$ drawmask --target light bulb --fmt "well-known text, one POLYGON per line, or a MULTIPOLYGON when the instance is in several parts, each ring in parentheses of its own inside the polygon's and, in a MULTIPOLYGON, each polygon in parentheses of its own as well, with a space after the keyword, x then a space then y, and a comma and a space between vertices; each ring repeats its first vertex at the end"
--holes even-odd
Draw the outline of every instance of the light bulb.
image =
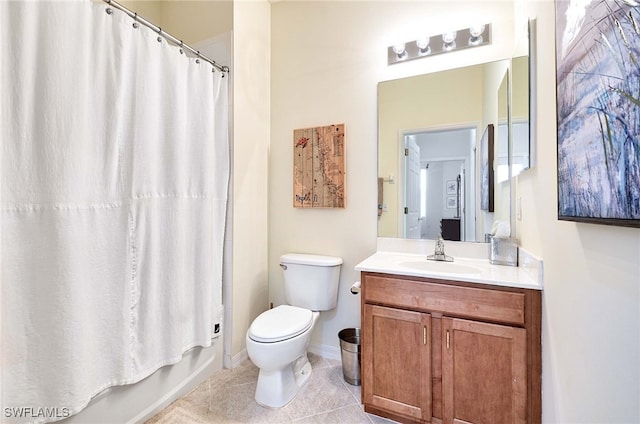
POLYGON ((451 32, 446 32, 442 34, 442 38, 444 43, 449 44, 454 42, 456 38, 457 34, 457 32, 455 31, 449 31, 451 32))
POLYGON ((403 56, 403 55, 405 52, 405 43, 397 43, 392 46, 392 48, 393 52, 399 57, 403 56))
POLYGON ((430 37, 421 37, 416 40, 416 43, 417 47, 421 50, 425 50, 429 47, 430 37))
POLYGON ((483 25, 475 25, 470 27, 469 30, 471 36, 475 38, 475 37, 479 37, 484 31, 485 27, 485 25, 481 24, 483 25))

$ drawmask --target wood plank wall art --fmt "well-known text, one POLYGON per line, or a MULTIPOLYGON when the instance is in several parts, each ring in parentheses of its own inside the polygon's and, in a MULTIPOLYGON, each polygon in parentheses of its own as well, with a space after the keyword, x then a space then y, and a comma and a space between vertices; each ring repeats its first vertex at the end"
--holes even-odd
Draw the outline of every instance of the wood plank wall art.
POLYGON ((345 208, 345 128, 344 124, 294 130, 294 168, 293 172, 294 190, 293 202, 295 207, 304 208, 345 208))

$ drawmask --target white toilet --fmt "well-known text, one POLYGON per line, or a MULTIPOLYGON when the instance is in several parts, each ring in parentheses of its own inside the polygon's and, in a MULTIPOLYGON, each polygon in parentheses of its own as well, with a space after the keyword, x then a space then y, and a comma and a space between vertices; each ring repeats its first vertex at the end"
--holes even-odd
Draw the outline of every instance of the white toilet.
POLYGON ((246 335, 247 352, 250 359, 260 370, 255 395, 256 401, 261 405, 272 408, 279 408, 288 404, 308 380, 311 374, 311 368, 306 352, 315 323, 320 312, 336 308, 340 269, 343 260, 337 257, 303 254, 285 254, 280 257, 280 265, 284 272, 284 288, 287 305, 278 306, 259 315, 253 322, 246 335))

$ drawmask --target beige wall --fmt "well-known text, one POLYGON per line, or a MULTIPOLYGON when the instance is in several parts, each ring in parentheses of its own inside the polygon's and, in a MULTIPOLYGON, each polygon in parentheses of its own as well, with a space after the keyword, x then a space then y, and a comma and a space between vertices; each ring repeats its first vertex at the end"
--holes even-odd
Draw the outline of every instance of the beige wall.
POLYGON ((231 31, 233 27, 233 0, 210 0, 200 1, 178 0, 160 0, 156 1, 142 0, 122 0, 121 4, 186 43, 191 44, 206 40, 218 35, 231 31))
POLYGON ((512 80, 513 84, 512 95, 512 116, 515 122, 524 119, 528 119, 529 113, 529 81, 529 72, 528 70, 529 62, 526 57, 521 56, 512 60, 512 80))
POLYGON ((161 9, 163 1, 130 0, 124 0, 119 2, 121 4, 132 11, 138 13, 140 16, 157 25, 161 25, 162 15, 161 9))
POLYGON ((233 171, 233 275, 232 338, 231 355, 238 355, 245 347, 245 334, 254 318, 268 308, 268 280, 267 271, 268 249, 268 207, 268 166, 270 122, 270 69, 271 47, 270 5, 266 0, 252 1, 235 1, 233 17, 234 39, 233 76, 233 142, 234 148, 233 171))
POLYGON ((161 23, 162 27, 186 43, 192 44, 231 31, 233 27, 233 0, 227 0, 190 1, 184 0, 166 1, 160 1, 161 23))

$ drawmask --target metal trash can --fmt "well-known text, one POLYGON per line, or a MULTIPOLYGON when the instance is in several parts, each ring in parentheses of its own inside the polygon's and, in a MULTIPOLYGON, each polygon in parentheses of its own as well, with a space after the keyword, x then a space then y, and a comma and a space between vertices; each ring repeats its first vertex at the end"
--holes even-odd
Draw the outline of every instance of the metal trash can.
POLYGON ((361 348, 360 329, 358 328, 347 328, 340 331, 338 335, 340 342, 342 367, 344 380, 351 385, 359 386, 361 384, 360 365, 361 348))

